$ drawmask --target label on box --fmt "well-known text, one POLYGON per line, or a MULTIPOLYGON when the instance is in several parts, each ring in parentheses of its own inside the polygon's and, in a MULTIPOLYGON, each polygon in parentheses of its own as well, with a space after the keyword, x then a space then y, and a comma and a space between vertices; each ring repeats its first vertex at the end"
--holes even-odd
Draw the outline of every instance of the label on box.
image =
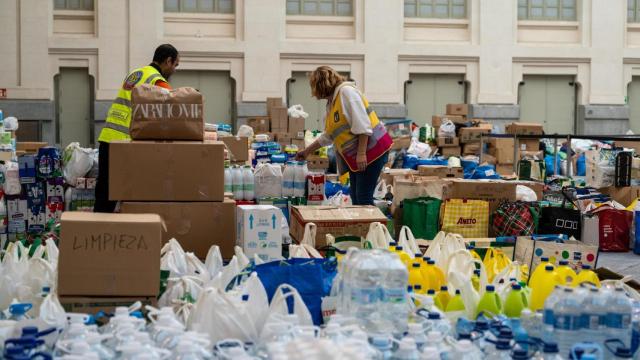
POLYGON ((27 216, 28 203, 27 200, 19 199, 8 199, 7 202, 7 212, 9 221, 22 220, 26 220, 27 216))
POLYGON ((43 182, 38 182, 31 184, 23 184, 23 190, 25 195, 27 199, 28 205, 30 207, 36 206, 40 206, 44 205, 45 199, 45 187, 43 182))
POLYGON ((20 183, 25 184, 36 183, 36 170, 35 159, 36 159, 35 155, 23 155, 18 158, 19 166, 19 171, 20 183))
POLYGON ((309 174, 307 177, 307 204, 312 205, 322 205, 324 200, 325 188, 325 174, 309 174))
POLYGON ((241 205, 237 207, 238 232, 237 230, 237 244, 242 247, 246 255, 251 258, 255 255, 266 261, 278 260, 282 258, 282 243, 281 210, 271 205, 241 205))
POLYGON ((28 208, 27 228, 28 233, 42 233, 45 229, 47 219, 46 212, 46 207, 43 205, 38 205, 34 206, 28 208))

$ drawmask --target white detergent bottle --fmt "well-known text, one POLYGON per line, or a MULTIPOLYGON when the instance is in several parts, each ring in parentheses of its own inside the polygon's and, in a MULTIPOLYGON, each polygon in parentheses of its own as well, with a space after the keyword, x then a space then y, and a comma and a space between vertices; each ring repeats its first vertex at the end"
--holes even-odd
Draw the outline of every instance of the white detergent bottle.
POLYGON ((224 192, 227 193, 232 193, 233 191, 233 179, 232 172, 231 168, 227 165, 225 165, 224 172, 224 192))
POLYGON ((244 196, 243 189, 243 177, 242 170, 241 168, 237 166, 233 168, 232 173, 233 182, 232 183, 232 187, 235 201, 236 200, 243 200, 244 196))
POLYGON ((287 161, 283 174, 283 183, 282 192, 283 197, 293 197, 294 195, 296 164, 294 161, 287 161))
POLYGON ((254 180, 254 175, 250 165, 245 165, 242 170, 243 174, 243 190, 244 200, 251 201, 255 200, 254 185, 255 187, 254 180))
POLYGON ((305 161, 302 161, 297 163, 295 170, 294 191, 294 197, 304 197, 305 195, 306 186, 308 170, 307 165, 305 161))

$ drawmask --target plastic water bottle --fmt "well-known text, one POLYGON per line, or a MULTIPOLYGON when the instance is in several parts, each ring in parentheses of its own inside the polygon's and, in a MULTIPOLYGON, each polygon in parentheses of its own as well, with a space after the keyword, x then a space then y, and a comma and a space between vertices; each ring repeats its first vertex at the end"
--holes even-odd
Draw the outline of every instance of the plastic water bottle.
POLYGON ((512 346, 511 345, 511 341, 508 339, 498 339, 494 347, 489 347, 485 353, 484 359, 489 360, 511 360, 511 354, 510 354, 512 346))
POLYGON ((465 339, 458 341, 458 343, 453 346, 453 350, 449 354, 446 360, 480 360, 484 358, 484 354, 480 350, 479 348, 474 345, 471 341, 465 339))
POLYGON ((293 197, 294 195, 296 164, 294 161, 288 161, 284 169, 283 174, 283 197, 293 197))
POLYGON ((393 350, 393 345, 392 341, 390 337, 386 335, 373 335, 370 341, 371 345, 377 349, 381 355, 381 360, 390 360, 393 355, 392 348, 393 350))
POLYGON ((561 354, 567 354, 573 345, 581 340, 580 326, 582 311, 581 305, 579 299, 571 288, 564 288, 560 296, 553 309, 555 322, 554 323, 554 337, 558 344, 561 354))
POLYGON ((602 346, 604 346, 604 342, 606 339, 606 321, 608 308, 607 303, 606 293, 596 288, 591 288, 585 296, 581 306, 582 310, 581 323, 583 338, 602 346))
POLYGON ((428 331, 435 331, 447 335, 451 332, 451 326, 448 320, 441 315, 440 313, 436 312, 431 312, 428 314, 428 318, 425 325, 428 331))
POLYGON ((243 190, 244 200, 251 201, 255 200, 254 188, 255 184, 254 183, 254 175, 250 165, 246 165, 242 167, 243 177, 243 190))
POLYGON ((557 302, 558 302, 561 291, 561 288, 557 286, 551 294, 547 298, 544 303, 542 325, 542 331, 541 335, 544 342, 551 342, 555 341, 554 336, 555 316, 554 309, 557 302))
POLYGON ((409 323, 408 326, 408 336, 413 338, 419 350, 423 348, 427 342, 427 338, 423 327, 421 323, 409 323))
POLYGON ((622 288, 616 288, 615 290, 610 296, 607 302, 608 311, 606 316, 607 338, 610 339, 618 339, 628 345, 631 341, 631 325, 632 307, 630 299, 627 296, 622 288))
POLYGON ((304 197, 305 195, 306 186, 308 171, 307 165, 306 161, 297 162, 297 166, 295 167, 294 190, 294 197, 304 197))
POLYGON ((400 333, 404 332, 407 326, 409 309, 409 303, 407 299, 408 271, 398 256, 387 251, 381 251, 384 255, 384 274, 381 285, 382 298, 378 309, 388 324, 392 324, 395 332, 400 333))
POLYGON ((632 331, 630 347, 635 354, 640 346, 640 302, 636 301, 632 301, 632 331))
POLYGON ((233 191, 233 180, 232 171, 229 165, 225 165, 224 170, 224 192, 227 193, 232 193, 233 191))
POLYGON ((392 360, 419 360, 420 354, 417 348, 417 346, 413 338, 409 337, 404 337, 400 342, 397 350, 393 353, 392 360))
POLYGON ((381 295, 379 289, 385 276, 385 254, 381 251, 373 250, 354 259, 354 262, 349 281, 350 293, 350 306, 353 316, 366 328, 373 331, 386 332, 385 328, 380 329, 382 322, 380 318, 381 314, 378 310, 378 305, 381 295))
POLYGON ((237 166, 233 168, 232 173, 233 178, 232 183, 232 190, 234 195, 234 199, 237 200, 243 200, 244 196, 243 189, 244 185, 243 184, 243 177, 242 170, 241 168, 237 166))
POLYGON ((529 308, 525 308, 521 313, 520 317, 522 326, 525 330, 530 338, 540 339, 541 334, 542 320, 542 316, 537 317, 538 313, 533 313, 529 308))

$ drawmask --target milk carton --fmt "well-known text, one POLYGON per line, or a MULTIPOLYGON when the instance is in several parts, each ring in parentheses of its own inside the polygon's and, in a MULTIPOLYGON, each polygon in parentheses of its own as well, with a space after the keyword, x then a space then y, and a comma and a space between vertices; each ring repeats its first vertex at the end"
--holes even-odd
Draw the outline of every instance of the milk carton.
POLYGON ((266 261, 278 260, 282 258, 282 214, 281 210, 274 206, 270 205, 239 205, 237 209, 237 245, 243 248, 246 255, 250 258, 256 254, 262 259, 266 261))

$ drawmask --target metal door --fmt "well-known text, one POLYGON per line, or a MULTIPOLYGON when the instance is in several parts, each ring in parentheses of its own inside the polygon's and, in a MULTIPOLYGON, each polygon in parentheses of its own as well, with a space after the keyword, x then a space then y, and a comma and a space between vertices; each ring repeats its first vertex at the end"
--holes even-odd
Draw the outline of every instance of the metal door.
POLYGON ((539 75, 532 75, 530 76, 525 76, 519 88, 520 121, 525 122, 543 123, 545 133, 571 134, 575 133, 576 95, 576 85, 573 76, 539 75))
POLYGON ((287 93, 287 102, 288 106, 300 104, 309 115, 305 122, 305 129, 310 130, 323 130, 324 118, 326 111, 326 106, 327 100, 319 100, 312 96, 310 85, 307 73, 303 72, 294 72, 291 79, 288 80, 287 93))
POLYGON ((202 94, 204 98, 204 114, 205 122, 210 123, 219 123, 234 124, 234 87, 233 82, 228 71, 208 71, 186 70, 177 70, 168 81, 173 88, 184 87, 192 87, 199 90, 202 94))
POLYGON ((73 142, 79 142, 81 146, 86 147, 93 146, 94 142, 93 130, 92 109, 91 103, 93 98, 93 81, 86 68, 62 68, 55 79, 56 97, 56 141, 60 146, 64 147, 73 142))
POLYGON ((446 105, 450 103, 465 103, 465 84, 463 75, 449 74, 411 74, 410 79, 405 86, 405 101, 408 112, 408 118, 412 120, 418 125, 431 124, 431 116, 444 114, 446 110, 446 105))

